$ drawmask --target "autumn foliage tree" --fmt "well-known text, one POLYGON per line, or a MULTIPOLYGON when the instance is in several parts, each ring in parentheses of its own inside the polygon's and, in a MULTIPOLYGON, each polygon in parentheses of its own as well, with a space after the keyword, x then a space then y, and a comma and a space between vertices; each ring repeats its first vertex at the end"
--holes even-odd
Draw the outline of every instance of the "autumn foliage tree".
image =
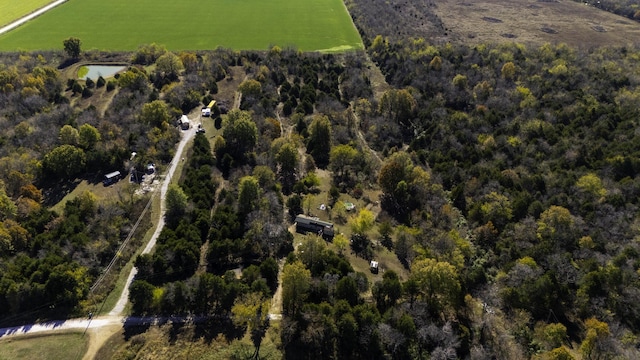
POLYGON ((284 265, 282 276, 282 288, 283 310, 286 316, 296 316, 302 308, 303 304, 307 297, 310 284, 311 274, 309 270, 305 268, 304 264, 300 261, 284 265))

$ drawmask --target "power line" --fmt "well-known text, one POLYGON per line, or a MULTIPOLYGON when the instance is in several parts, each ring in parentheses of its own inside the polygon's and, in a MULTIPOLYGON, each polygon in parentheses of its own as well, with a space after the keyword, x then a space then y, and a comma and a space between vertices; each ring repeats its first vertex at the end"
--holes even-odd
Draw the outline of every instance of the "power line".
POLYGON ((115 253, 109 264, 107 266, 102 273, 94 283, 90 289, 90 295, 104 279, 117 260, 118 260, 122 252, 129 242, 133 236, 139 225, 149 209, 156 194, 158 189, 157 188, 153 191, 152 195, 146 205, 133 227, 126 238, 115 253))

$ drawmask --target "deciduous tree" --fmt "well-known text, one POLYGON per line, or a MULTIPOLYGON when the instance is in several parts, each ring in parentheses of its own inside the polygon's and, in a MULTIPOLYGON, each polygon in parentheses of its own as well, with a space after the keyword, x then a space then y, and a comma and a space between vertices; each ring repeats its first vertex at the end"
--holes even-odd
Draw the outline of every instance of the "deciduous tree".
POLYGON ((585 337, 580 346, 580 350, 585 359, 597 359, 606 352, 604 345, 605 341, 610 335, 609 327, 607 323, 598 320, 594 318, 590 318, 585 321, 586 333, 585 337))
POLYGON ((301 309, 308 295, 308 291, 310 286, 311 275, 310 271, 306 268, 302 262, 298 261, 290 264, 286 264, 283 269, 282 278, 282 288, 283 310, 286 315, 293 317, 297 315, 301 309))
POLYGON ((314 118, 309 127, 309 136, 307 144, 307 152, 312 155, 318 168, 325 168, 329 163, 332 138, 331 135, 331 124, 328 117, 323 115, 316 115, 314 118))
POLYGON ((65 125, 60 129, 59 134, 59 139, 62 144, 74 145, 74 146, 78 145, 79 141, 79 131, 70 125, 65 125))
POLYGON ((538 238, 544 241, 550 241, 560 246, 571 245, 566 242, 577 236, 573 232, 574 219, 569 210, 561 206, 553 205, 541 213, 539 220, 537 222, 538 227, 537 232, 538 238))
POLYGON ((257 143, 258 135, 257 126, 253 120, 250 112, 234 109, 229 112, 223 127, 223 137, 225 141, 225 146, 226 152, 230 154, 235 161, 243 162, 249 152, 253 151, 257 143))
POLYGON ((276 161, 279 166, 279 173, 284 192, 289 193, 295 181, 296 170, 297 170, 299 161, 297 148, 291 142, 285 142, 278 150, 275 157, 276 161))
POLYGON ((422 259, 414 262, 411 267, 411 272, 410 279, 416 282, 419 293, 429 306, 430 309, 435 313, 442 311, 448 307, 453 306, 457 303, 461 289, 458 272, 456 271, 455 267, 447 262, 440 262, 434 259, 422 259))
POLYGON ((153 303, 154 295, 153 297, 154 286, 146 281, 142 280, 136 280, 131 283, 129 291, 129 300, 132 304, 133 312, 136 314, 143 314, 152 311, 151 307, 153 303))
POLYGON ((7 219, 13 219, 17 214, 17 206, 12 200, 6 193, 5 189, 2 183, 0 183, 0 221, 7 219))
POLYGON ((370 210, 366 209, 361 209, 356 217, 353 218, 350 222, 350 226, 353 233, 362 235, 366 235, 367 232, 372 229, 375 221, 375 216, 370 210))
POLYGON ((167 191, 166 196, 165 205, 166 203, 166 217, 169 222, 172 222, 178 219, 186 212, 188 199, 187 196, 180 186, 175 184, 170 184, 167 191))
POLYGON ((375 283, 373 287, 372 292, 374 298, 378 309, 381 313, 385 313, 387 309, 393 307, 402 295, 402 285, 396 272, 392 270, 388 270, 383 275, 383 280, 375 283))
POLYGON ((339 254, 342 255, 349 245, 349 240, 342 234, 338 234, 336 235, 335 235, 332 242, 337 249, 339 254))
POLYGON ((251 79, 243 81, 239 86, 238 89, 243 95, 243 96, 247 96, 255 98, 259 97, 261 93, 261 85, 258 81, 251 79))
POLYGON ((166 77, 172 80, 177 79, 179 73, 184 67, 180 58, 172 52, 167 52, 159 57, 156 62, 156 71, 159 72, 166 77))
POLYGON ((101 139, 101 135, 99 131, 93 126, 89 124, 82 124, 79 129, 79 145, 85 149, 92 149, 101 139))
POLYGON ((141 112, 140 116, 140 120, 145 123, 149 124, 158 128, 163 128, 163 124, 170 122, 171 118, 169 111, 169 108, 165 102, 161 100, 156 100, 151 102, 144 105, 141 112))
POLYGON ((256 178, 252 176, 246 176, 241 179, 239 183, 238 204, 239 211, 241 215, 246 215, 252 211, 256 208, 260 199, 260 188, 258 182, 256 178))
POLYGON ((350 176, 350 172, 355 171, 354 167, 361 156, 358 150, 349 145, 337 145, 332 148, 330 152, 330 160, 329 169, 333 172, 336 184, 339 184, 345 181, 348 181, 350 176))
POLYGON ((69 178, 78 174, 85 170, 86 162, 86 156, 83 150, 72 145, 65 144, 67 145, 62 145, 55 148, 45 155, 43 162, 44 169, 58 176, 69 178))
POLYGON ((73 37, 71 37, 64 40, 63 43, 65 53, 71 58, 75 59, 79 58, 81 51, 81 40, 77 38, 73 37))
POLYGON ((179 54, 179 57, 187 73, 191 73, 195 72, 198 68, 198 58, 195 53, 191 52, 184 52, 184 51, 179 54))
POLYGON ((600 198, 606 196, 607 192, 602 183, 602 181, 597 175, 593 173, 589 173, 579 178, 576 183, 576 187, 583 192, 587 193, 596 198, 600 198))
POLYGON ((270 302, 268 298, 264 298, 263 293, 250 292, 236 299, 231 310, 233 317, 233 321, 236 325, 246 327, 249 332, 255 348, 254 355, 250 358, 258 359, 259 352, 261 343, 268 326, 270 302))
POLYGON ((406 89, 393 89, 385 91, 381 99, 379 105, 379 111, 388 118, 397 123, 404 124, 411 118, 416 106, 416 102, 410 91, 406 89))

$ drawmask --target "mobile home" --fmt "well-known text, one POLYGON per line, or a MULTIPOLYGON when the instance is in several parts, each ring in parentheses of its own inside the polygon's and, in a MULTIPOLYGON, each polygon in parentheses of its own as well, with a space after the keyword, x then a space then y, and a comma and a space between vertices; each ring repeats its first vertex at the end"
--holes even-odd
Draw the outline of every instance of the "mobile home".
POLYGON ((314 233, 319 235, 326 240, 331 240, 334 236, 334 227, 333 223, 329 222, 323 221, 316 217, 311 217, 303 215, 298 215, 295 220, 296 228, 297 233, 314 233))

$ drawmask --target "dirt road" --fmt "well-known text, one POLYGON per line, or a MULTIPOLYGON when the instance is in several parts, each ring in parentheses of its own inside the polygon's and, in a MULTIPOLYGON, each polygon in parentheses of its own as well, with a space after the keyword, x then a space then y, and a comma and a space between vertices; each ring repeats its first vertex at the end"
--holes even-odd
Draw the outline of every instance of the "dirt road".
MULTIPOLYGON (((116 304, 108 316, 96 317, 91 319, 87 318, 51 321, 47 322, 0 329, 0 338, 38 333, 52 333, 58 331, 73 329, 81 329, 90 334, 89 348, 83 359, 92 359, 100 348, 109 337, 122 329, 125 318, 122 313, 128 301, 129 286, 138 270, 134 267, 129 274, 124 288, 116 304)), ((149 253, 153 248, 164 225, 165 206, 164 201, 167 190, 177 166, 182 160, 184 150, 189 141, 193 139, 196 132, 195 127, 182 132, 182 137, 165 177, 160 191, 161 203, 160 216, 155 231, 141 253, 149 253)), ((141 318, 126 318, 127 324, 142 323, 147 323, 152 320, 141 318)))
MULTIPOLYGON (((179 144, 173 159, 167 172, 160 191, 161 204, 160 207, 160 216, 155 231, 143 250, 141 254, 147 254, 152 250, 156 243, 157 239, 161 232, 165 223, 164 218, 165 210, 165 196, 172 177, 178 164, 182 158, 183 151, 187 143, 195 136, 196 132, 195 126, 189 129, 190 130, 183 131, 182 138, 179 144)), ((123 311, 128 301, 129 291, 129 286, 133 280, 137 272, 137 268, 133 267, 128 277, 122 293, 113 309, 109 313, 110 316, 120 315, 123 311)))

